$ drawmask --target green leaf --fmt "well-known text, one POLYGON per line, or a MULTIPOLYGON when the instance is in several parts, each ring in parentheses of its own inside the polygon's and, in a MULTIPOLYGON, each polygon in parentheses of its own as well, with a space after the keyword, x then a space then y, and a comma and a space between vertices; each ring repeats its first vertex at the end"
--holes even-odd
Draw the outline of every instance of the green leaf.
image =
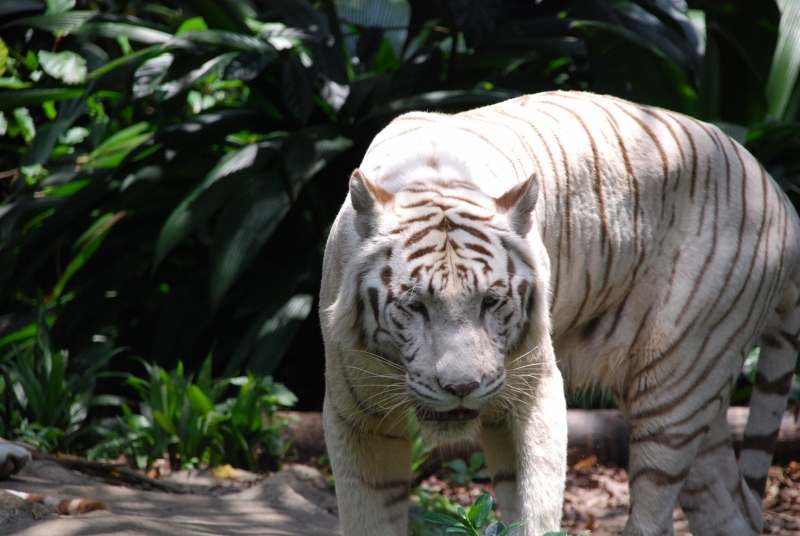
POLYGON ((253 36, 244 34, 220 30, 211 29, 209 30, 191 30, 183 32, 175 36, 164 45, 165 49, 174 47, 191 49, 196 47, 196 45, 207 45, 232 50, 244 51, 259 50, 273 50, 269 44, 253 36))
MULTIPOLYGON (((487 493, 483 493, 475 502, 475 506, 483 506, 478 515, 474 516, 471 520, 476 527, 480 527, 484 525, 487 520, 492 510, 493 500, 491 495, 487 493)), ((472 515, 472 511, 470 511, 470 515, 472 515)))
POLYGON ((282 86, 284 103, 286 107, 291 113, 301 124, 305 124, 308 120, 313 110, 314 101, 313 100, 314 94, 311 74, 308 70, 302 63, 299 55, 294 55, 291 59, 284 64, 283 75, 283 82, 282 86))
POLYGON ((314 125, 294 132, 286 141, 282 152, 284 165, 288 174, 292 190, 292 196, 296 196, 307 181, 343 152, 353 145, 353 141, 341 135, 341 130, 331 125, 314 125))
MULTIPOLYGON (((500 533, 506 529, 505 525, 499 521, 495 521, 488 525, 485 531, 484 536, 496 536, 500 533)), ((552 535, 554 533, 547 533, 552 535)))
POLYGON ((778 39, 766 87, 766 93, 770 115, 774 118, 780 120, 788 120, 792 118, 797 109, 800 92, 796 91, 800 69, 800 3, 794 0, 778 0, 781 10, 781 16, 778 39), (796 95, 793 103, 789 102, 793 93, 796 95))
MULTIPOLYGON (((506 536, 511 533, 518 528, 523 525, 523 522, 515 522, 499 532, 496 536, 506 536)), ((561 533, 556 533, 562 536, 569 536, 565 531, 561 533)))
POLYGON ((273 139, 249 145, 225 155, 194 190, 178 205, 165 222, 159 235, 155 250, 154 268, 158 266, 165 257, 199 225, 204 222, 223 205, 245 177, 261 171, 277 154, 283 140, 273 139))
POLYGON ((9 52, 7 46, 4 41, 0 38, 0 76, 5 73, 6 69, 6 64, 8 60, 9 56, 9 52))
POLYGON ((76 0, 46 0, 46 14, 58 14, 66 12, 74 8, 76 0))
POLYGON ((462 527, 448 527, 444 530, 446 534, 459 534, 474 535, 478 535, 474 530, 470 530, 466 528, 462 527))
POLYGON ((481 526, 473 521, 484 512, 485 508, 484 504, 475 504, 468 509, 467 515, 467 519, 476 527, 480 527, 481 526))
POLYGON ((13 114, 24 138, 27 143, 31 143, 36 134, 36 129, 33 121, 27 108, 22 107, 14 109, 13 114))
POLYGON ((113 225, 122 217, 123 213, 107 213, 99 218, 76 242, 76 246, 81 249, 70 262, 60 279, 52 291, 52 296, 56 298, 60 297, 63 290, 70 279, 94 254, 107 235, 113 225))
POLYGON ((440 524, 448 526, 461 527, 461 523, 456 519, 448 515, 432 512, 425 512, 422 517, 424 519, 433 523, 440 524))
POLYGON ((73 84, 82 83, 85 79, 87 72, 86 59, 71 51, 65 51, 56 53, 40 50, 37 56, 42 69, 49 75, 62 81, 68 84, 73 84))
POLYGON ((110 136, 88 155, 89 161, 95 163, 86 168, 112 167, 114 166, 102 165, 103 159, 107 159, 111 156, 115 156, 120 158, 126 155, 133 149, 151 137, 151 133, 142 134, 151 127, 147 122, 143 121, 125 128, 110 136))
POLYGON ((699 99, 683 72, 662 53, 657 47, 630 31, 617 25, 595 21, 584 20, 573 22, 574 26, 583 30, 586 35, 590 58, 593 65, 594 82, 593 89, 600 93, 610 93, 629 98, 637 98, 643 103, 662 107, 696 117, 699 113, 699 99), (632 88, 636 95, 625 95, 624 87, 627 82, 632 88))
POLYGON ((176 31, 176 34, 191 30, 202 30, 209 29, 205 21, 202 17, 193 17, 183 21, 176 31))
POLYGON ((225 374, 232 374, 244 367, 255 374, 262 375, 272 374, 288 349, 295 335, 312 310, 313 297, 308 294, 299 294, 292 296, 277 312, 264 312, 253 325, 245 340, 233 355, 225 370, 225 374), (244 361, 249 351, 249 360, 244 361))
POLYGON ((214 406, 211 402, 197 385, 191 384, 187 391, 187 396, 189 403, 193 410, 203 415, 206 415, 214 411, 214 406))
POLYGON ((241 9, 237 2, 230 0, 181 0, 177 3, 184 5, 192 11, 200 14, 203 20, 208 24, 210 28, 245 34, 252 34, 246 22, 241 9))
POLYGON ((288 211, 291 204, 289 196, 284 187, 282 177, 274 167, 257 180, 248 180, 226 205, 215 230, 211 252, 211 278, 210 293, 212 309, 216 308, 227 291, 258 252, 288 211))
POLYGON ((72 32, 78 34, 95 35, 101 37, 116 38, 123 37, 135 41, 148 44, 161 44, 170 40, 174 35, 158 30, 142 26, 131 24, 103 21, 105 22, 87 22, 72 32))
POLYGON ((50 88, 46 89, 26 89, 3 92, 0 92, 0 110, 23 107, 41 105, 47 101, 54 101, 77 98, 83 94, 84 89, 78 88, 50 88))
POLYGON ((86 137, 90 135, 90 130, 84 127, 73 127, 68 130, 59 136, 58 141, 63 144, 68 145, 74 145, 79 143, 83 141, 86 137))
POLYGON ((171 418, 159 410, 153 409, 152 413, 153 417, 164 430, 168 433, 172 435, 177 434, 177 429, 171 418))
POLYGON ((0 28, 16 27, 18 26, 54 32, 71 32, 77 29, 86 22, 99 14, 93 11, 70 11, 65 13, 37 15, 23 18, 15 20, 4 25, 0 28))
POLYGON ((97 78, 106 73, 131 62, 138 62, 139 58, 145 57, 161 50, 160 45, 152 45, 152 46, 144 48, 140 50, 113 60, 96 69, 88 74, 88 78, 97 78))

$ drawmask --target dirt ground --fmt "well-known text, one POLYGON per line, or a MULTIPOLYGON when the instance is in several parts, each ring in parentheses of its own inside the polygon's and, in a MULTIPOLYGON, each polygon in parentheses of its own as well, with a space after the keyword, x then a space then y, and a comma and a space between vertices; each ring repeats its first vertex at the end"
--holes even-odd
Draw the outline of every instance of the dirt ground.
MULTIPOLYGON (((105 502, 109 508, 80 516, 60 516, 37 504, 0 492, 0 534, 27 536, 77 536, 100 535, 122 536, 257 535, 305 536, 340 534, 335 498, 327 477, 317 469, 302 465, 294 465, 270 477, 235 470, 226 474, 183 470, 164 479, 182 493, 169 493, 144 485, 123 485, 112 475, 105 478, 91 477, 69 470, 50 461, 39 460, 32 462, 10 480, 0 482, 0 487, 30 492, 43 492, 63 498, 89 497, 105 502)), ((629 503, 626 470, 598 466, 589 459, 575 465, 569 472, 562 528, 574 535, 590 529, 592 536, 609 536, 619 534, 624 526, 629 503)), ((800 536, 800 463, 794 462, 785 467, 773 467, 770 473, 765 501, 765 534, 800 536)), ((470 505, 483 491, 491 491, 490 484, 450 485, 441 471, 422 481, 422 485, 470 505)), ((675 509, 675 536, 689 536, 685 519, 680 510, 675 509)))
MULTIPOLYGON (((581 534, 587 531, 593 536, 614 536, 622 533, 628 514, 629 500, 627 472, 623 469, 598 466, 591 457, 574 465, 568 473, 562 528, 572 534, 581 534)), ((784 536, 800 536, 800 463, 792 462, 785 467, 773 466, 769 473, 766 496, 763 502, 765 522, 763 533, 784 536)), ((470 504, 485 491, 491 492, 490 484, 473 484, 466 486, 451 486, 441 471, 423 481, 422 485, 436 491, 465 505, 470 504)), ((674 514, 675 536, 691 536, 686 519, 680 509, 676 507, 674 514)))

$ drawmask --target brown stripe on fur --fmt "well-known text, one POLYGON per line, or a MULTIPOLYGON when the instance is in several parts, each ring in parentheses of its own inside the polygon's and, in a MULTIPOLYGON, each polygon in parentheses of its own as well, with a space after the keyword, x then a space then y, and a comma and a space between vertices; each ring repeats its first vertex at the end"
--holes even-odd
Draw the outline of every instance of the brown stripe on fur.
POLYGON ((707 446, 702 447, 697 453, 696 458, 700 458, 710 454, 722 448, 728 448, 732 446, 732 441, 730 437, 719 441, 707 446))
POLYGON ((693 432, 689 434, 667 434, 662 431, 658 431, 643 435, 631 436, 630 441, 631 444, 642 443, 653 443, 661 445, 674 450, 681 449, 692 442, 706 434, 710 428, 708 425, 704 425, 693 432))
POLYGON ((503 483, 515 483, 517 479, 516 472, 498 472, 491 479, 494 486, 503 483))
MULTIPOLYGON (((660 217, 663 218, 663 211, 666 204, 666 188, 669 176, 669 163, 666 152, 664 150, 658 139, 646 123, 634 115, 624 106, 618 103, 617 104, 617 108, 638 124, 638 125, 651 139, 659 152, 662 162, 663 183, 662 192, 662 211, 660 217)), ((638 108, 644 110, 642 107, 636 107, 638 108)))
POLYGON ((744 476, 744 481, 754 494, 759 497, 763 496, 764 491, 766 486, 766 481, 767 477, 765 475, 761 477, 756 477, 744 476))
POLYGON ((593 159, 595 174, 595 194, 597 198, 599 215, 601 220, 601 234, 600 238, 601 248, 601 254, 606 254, 608 258, 604 259, 605 269, 603 280, 602 288, 606 287, 609 280, 611 267, 614 260, 614 252, 605 205, 605 198, 602 187, 602 172, 600 166, 600 159, 597 144, 592 134, 584 120, 579 114, 567 107, 551 102, 543 101, 543 104, 549 104, 555 106, 572 115, 578 122, 585 132, 590 143, 593 155, 593 159))
POLYGON ((777 379, 770 381, 761 373, 757 372, 755 379, 755 388, 761 392, 767 394, 773 394, 782 396, 786 396, 789 392, 791 388, 792 380, 794 376, 794 371, 791 371, 777 379))
POLYGON ((605 335, 605 340, 608 341, 616 329, 620 320, 628 298, 630 294, 626 294, 618 306, 611 326, 608 331, 605 335))
MULTIPOLYGON (((684 486, 681 491, 681 494, 692 495, 696 495, 704 493, 710 489, 710 484, 705 484, 701 486, 696 488, 688 488, 684 486)), ((681 504, 681 508, 685 510, 684 506, 681 504)))
POLYGON ((780 340, 773 336, 768 334, 763 334, 761 340, 761 345, 764 347, 768 347, 776 349, 780 349, 783 348, 783 344, 780 340))
POLYGON ((779 332, 782 337, 791 345, 795 352, 800 351, 800 340, 798 340, 798 334, 792 334, 784 330, 780 330, 779 332))
POLYGON ((420 257, 422 257, 428 254, 436 251, 436 246, 428 246, 417 250, 410 254, 407 258, 407 262, 410 262, 420 257))
POLYGON ((406 488, 390 495, 384 502, 384 507, 389 508, 405 502, 410 498, 410 485, 406 483, 406 488))
POLYGON ((664 487, 676 484, 685 480, 691 468, 687 467, 679 473, 674 475, 665 471, 655 468, 647 467, 638 471, 630 477, 629 485, 633 485, 639 478, 646 478, 652 482, 656 487, 664 487))
POLYGON ((773 454, 779 431, 777 430, 769 434, 765 434, 751 435, 745 434, 743 438, 742 450, 749 450, 760 451, 773 454))
POLYGON ((693 135, 689 131, 677 117, 673 117, 673 118, 683 131, 689 141, 691 149, 693 162, 692 167, 692 173, 690 181, 690 197, 693 201, 695 193, 696 179, 698 168, 698 158, 696 146, 693 135))

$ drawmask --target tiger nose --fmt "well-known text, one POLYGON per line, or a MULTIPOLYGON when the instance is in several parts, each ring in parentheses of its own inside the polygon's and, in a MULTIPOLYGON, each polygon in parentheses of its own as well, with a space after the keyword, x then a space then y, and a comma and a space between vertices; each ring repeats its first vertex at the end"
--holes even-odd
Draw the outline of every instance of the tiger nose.
POLYGON ((471 383, 450 384, 442 385, 442 388, 448 392, 454 395, 462 398, 468 395, 480 386, 480 382, 469 382, 471 383))

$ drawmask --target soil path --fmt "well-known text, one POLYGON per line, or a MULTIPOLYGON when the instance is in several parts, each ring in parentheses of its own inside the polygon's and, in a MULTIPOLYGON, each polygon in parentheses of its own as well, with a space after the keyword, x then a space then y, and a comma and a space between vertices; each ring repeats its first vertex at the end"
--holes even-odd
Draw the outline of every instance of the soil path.
POLYGON ((296 466, 260 481, 236 484, 196 473, 183 472, 176 476, 186 485, 190 493, 179 494, 109 485, 81 475, 48 461, 32 461, 18 474, 6 481, 0 482, 0 487, 25 492, 45 493, 62 498, 86 497, 106 502, 110 511, 100 510, 79 516, 61 516, 51 513, 43 506, 6 494, 0 494, 0 534, 26 536, 77 536, 100 535, 119 536, 260 535, 307 536, 340 534, 338 519, 325 508, 335 508, 335 498, 322 474, 310 467, 296 466))

